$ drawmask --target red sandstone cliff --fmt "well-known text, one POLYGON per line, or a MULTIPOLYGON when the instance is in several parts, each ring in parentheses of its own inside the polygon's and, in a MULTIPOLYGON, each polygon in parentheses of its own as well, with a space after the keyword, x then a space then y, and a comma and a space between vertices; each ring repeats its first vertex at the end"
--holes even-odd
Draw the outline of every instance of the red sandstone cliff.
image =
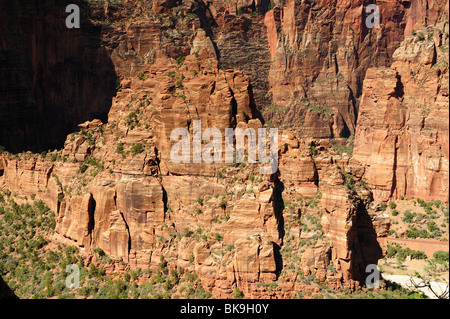
MULTIPOLYGON (((90 111, 99 106, 88 98, 103 93, 102 85, 96 86, 98 76, 105 77, 113 70, 120 80, 106 117, 81 124, 80 131, 68 135, 61 150, 46 154, 4 154, 0 159, 0 187, 23 196, 34 196, 45 201, 57 214, 56 234, 53 240, 76 244, 88 255, 94 247, 100 247, 118 263, 122 260, 132 267, 157 267, 162 255, 174 267, 190 268, 200 275, 206 288, 218 297, 230 297, 237 285, 248 297, 287 297, 295 291, 313 289, 297 281, 299 274, 312 274, 335 289, 346 284, 355 287, 365 277, 365 266, 383 257, 390 220, 372 209, 369 202, 403 195, 448 201, 448 125, 439 120, 448 118, 448 24, 448 6, 445 1, 403 1, 379 2, 384 21, 381 29, 367 30, 362 22, 364 15, 362 1, 291 1, 273 8, 263 1, 213 2, 184 1, 180 4, 170 1, 138 2, 128 1, 116 6, 92 7, 89 23, 96 30, 94 55, 83 56, 88 67, 95 69, 96 54, 104 55, 110 68, 93 73, 80 68, 79 85, 86 88, 85 99, 76 101, 76 116, 62 108, 71 125, 94 119, 90 111), (200 118, 204 127, 262 127, 264 119, 280 129, 279 172, 270 176, 258 175, 258 165, 194 164, 175 164, 170 161, 170 133, 176 126, 192 130, 192 121, 200 118), (355 133, 354 157, 338 154, 329 141, 312 138, 344 137, 355 133), (278 289, 269 291, 264 284, 279 282, 278 289), (429 28, 419 28, 423 22, 430 24, 429 28), (407 36, 414 29, 416 36, 407 36)), ((2 111, 2 139, 13 143, 15 132, 35 132, 26 122, 16 121, 19 106, 6 113, 7 105, 28 99, 28 92, 37 86, 13 77, 22 96, 8 94, 2 111)), ((53 60, 38 53, 34 74, 46 73, 51 80, 53 60)), ((65 96, 49 91, 37 109, 51 114, 55 108, 45 108, 65 96)), ((53 132, 62 130, 49 116, 44 123, 53 132)), ((76 51, 91 52, 91 48, 75 42, 76 51)), ((24 70, 29 55, 25 54, 16 71, 24 70)), ((66 48, 61 47, 61 60, 69 59, 66 48)), ((12 50, 9 38, 0 53, 12 50)), ((54 76, 62 84, 71 74, 54 76)), ((10 83, 3 79, 2 89, 12 88, 10 83)), ((18 146, 26 144, 18 134, 18 146)))
POLYGON ((408 198, 417 197, 427 200, 437 200, 448 201, 449 167, 448 135, 449 131, 448 76, 448 50, 449 46, 448 29, 448 22, 418 29, 413 35, 407 37, 393 55, 393 62, 390 68, 373 68, 368 70, 364 83, 355 139, 354 159, 367 165, 365 176, 374 189, 375 200, 386 200, 390 198, 397 198, 401 195, 408 198))
MULTIPOLYGON (((364 277, 365 262, 375 262, 382 256, 384 231, 376 231, 371 221, 377 219, 376 215, 369 217, 366 194, 351 191, 344 187, 345 174, 349 173, 348 161, 330 151, 328 143, 321 147, 318 157, 311 158, 310 142, 299 142, 290 131, 282 132, 280 143, 280 175, 260 176, 257 164, 228 165, 224 164, 174 164, 168 155, 174 142, 169 140, 169 134, 174 127, 189 127, 194 118, 218 127, 261 127, 259 120, 253 119, 254 107, 249 90, 248 78, 237 71, 220 71, 213 54, 202 48, 197 54, 187 56, 182 63, 167 59, 159 59, 145 70, 142 78, 134 77, 122 79, 122 88, 113 101, 108 123, 97 121, 83 124, 80 132, 69 135, 62 151, 44 157, 29 153, 19 157, 2 156, 2 186, 24 196, 32 195, 42 199, 58 214, 54 240, 77 244, 86 253, 98 246, 117 261, 122 260, 134 268, 158 267, 161 254, 175 267, 192 267, 203 279, 204 285, 217 296, 230 296, 237 284, 247 296, 262 297, 267 295, 257 283, 277 281, 283 268, 279 249, 285 245, 286 225, 298 228, 298 221, 288 221, 283 208, 285 202, 318 200, 323 210, 310 210, 305 203, 300 211, 290 213, 299 218, 303 214, 315 215, 324 230, 317 233, 323 239, 315 244, 314 250, 302 257, 303 271, 317 274, 322 281, 328 279, 336 288, 345 283, 353 285, 364 277), (374 259, 362 258, 363 251, 375 251, 374 259), (309 253, 327 257, 318 264, 309 253), (220 263, 216 256, 227 247, 234 247, 221 256, 220 263), (365 237, 365 245, 370 242, 373 247, 362 247, 359 241, 365 237), (327 272, 329 264, 337 269, 337 273, 327 272), (204 236, 201 241, 196 234, 199 229, 204 236)), ((289 244, 314 238, 310 234, 299 231, 288 232, 289 244)))
POLYGON ((268 12, 264 20, 267 27, 268 41, 272 59, 269 75, 269 89, 272 94, 272 108, 264 111, 269 115, 274 115, 277 125, 290 125, 294 122, 299 135, 318 138, 347 136, 354 134, 357 123, 357 116, 360 103, 362 84, 368 67, 390 66, 393 53, 400 43, 412 30, 413 26, 425 23, 433 24, 439 21, 448 20, 448 1, 403 1, 375 2, 379 7, 382 18, 380 28, 368 29, 365 22, 367 17, 365 10, 367 4, 363 1, 300 1, 290 0, 268 12))

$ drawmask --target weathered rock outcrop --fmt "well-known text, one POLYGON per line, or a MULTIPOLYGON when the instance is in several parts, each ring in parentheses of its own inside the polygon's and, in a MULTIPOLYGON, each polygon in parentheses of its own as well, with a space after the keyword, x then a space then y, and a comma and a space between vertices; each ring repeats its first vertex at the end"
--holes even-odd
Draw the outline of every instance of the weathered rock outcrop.
POLYGON ((263 111, 267 118, 272 117, 277 126, 295 126, 301 136, 320 138, 337 137, 345 137, 355 133, 362 86, 366 71, 369 67, 390 66, 393 52, 412 28, 422 22, 434 24, 438 21, 448 20, 448 1, 401 1, 375 2, 379 7, 381 18, 380 28, 367 28, 366 19, 370 18, 366 10, 367 3, 363 1, 322 1, 318 2, 291 0, 277 6, 265 15, 268 43, 272 57, 272 62, 269 74, 269 88, 273 98, 273 106, 263 111))
MULTIPOLYGON (((45 155, 26 154, 15 156, 9 154, 2 157, 2 187, 21 194, 42 199, 58 214, 54 240, 75 244, 86 254, 98 246, 117 261, 121 260, 135 268, 158 268, 162 255, 172 267, 191 268, 201 276, 204 286, 216 296, 229 297, 237 285, 249 297, 268 297, 261 284, 277 281, 284 267, 280 250, 285 244, 285 223, 284 204, 289 197, 312 201, 321 194, 323 211, 314 213, 323 216, 324 232, 318 232, 326 241, 316 244, 315 253, 321 261, 310 264, 306 251, 304 271, 317 274, 321 281, 329 279, 337 288, 345 282, 353 287, 362 279, 366 261, 376 262, 382 255, 381 251, 371 259, 357 257, 369 248, 358 246, 358 240, 366 231, 375 245, 385 234, 374 235, 374 227, 359 228, 358 216, 366 214, 367 206, 360 195, 349 192, 345 187, 340 168, 329 166, 335 162, 348 166, 348 161, 331 152, 329 143, 318 147, 322 156, 311 157, 311 142, 300 141, 289 131, 281 131, 279 175, 259 175, 259 164, 220 163, 204 164, 174 163, 169 155, 174 141, 170 141, 170 132, 178 127, 192 131, 192 122, 197 119, 211 126, 223 129, 227 127, 259 127, 248 79, 239 72, 219 69, 213 54, 202 48, 198 53, 188 56, 181 62, 166 58, 158 59, 138 77, 124 78, 109 115, 108 124, 97 120, 80 124, 80 131, 69 135, 63 150, 45 155), (337 273, 326 273, 330 264, 337 266, 337 273), (331 204, 332 196, 338 196, 339 200, 331 204), (339 219, 348 225, 342 228, 339 219)), ((306 240, 312 235, 299 232, 294 235, 295 241, 306 240)), ((295 287, 295 278, 292 285, 291 290, 270 292, 283 297, 295 287)))
MULTIPOLYGON (((332 287, 339 287, 342 281, 356 286, 366 277, 365 268, 368 264, 376 264, 378 259, 385 255, 386 245, 385 239, 389 229, 389 217, 371 210, 372 193, 361 180, 362 174, 362 167, 346 156, 338 155, 327 141, 317 144, 300 143, 291 134, 284 134, 283 144, 285 148, 280 161, 280 178, 285 187, 283 194, 284 201, 288 203, 300 199, 304 203, 297 213, 298 218, 305 214, 314 216, 309 220, 316 219, 321 221, 319 228, 323 231, 324 239, 300 253, 303 273, 307 275, 312 273, 322 280, 327 280, 332 287), (298 167, 303 174, 293 178, 289 172, 298 167), (311 145, 317 150, 314 156, 310 157, 311 145), (315 206, 320 203, 320 210, 315 210, 315 206), (330 268, 337 270, 337 272, 330 272, 330 268)), ((300 240, 307 240, 317 236, 317 232, 304 233, 300 230, 300 240)))
MULTIPOLYGON (((81 68, 80 88, 89 85, 75 104, 97 112, 101 106, 87 97, 105 93, 103 85, 96 85, 98 79, 113 69, 121 81, 116 82, 113 74, 105 81, 117 84, 107 116, 66 112, 69 118, 79 124, 79 130, 68 135, 62 149, 47 153, 0 154, 0 187, 18 195, 20 200, 41 199, 56 213, 57 223, 53 240, 77 245, 85 255, 99 247, 115 261, 110 272, 126 267, 156 270, 163 258, 169 267, 188 269, 199 275, 205 288, 218 297, 230 297, 237 286, 248 297, 292 297, 294 292, 318 289, 298 280, 311 274, 334 289, 345 285, 354 288, 364 281, 366 265, 376 263, 385 251, 390 218, 373 210, 370 205, 372 200, 383 200, 401 195, 448 200, 448 126, 439 119, 448 118, 448 23, 437 24, 447 14, 441 1, 395 1, 379 3, 383 18, 381 29, 368 30, 364 24, 364 1, 292 1, 274 7, 267 1, 184 1, 180 2, 163 0, 89 6, 94 45, 75 42, 75 55, 80 49, 106 56, 110 67, 93 73, 81 68), (266 126, 279 127, 278 172, 267 176, 259 174, 259 163, 191 163, 174 162, 170 152, 177 141, 170 138, 174 128, 186 129, 191 139, 194 134, 194 121, 201 120, 202 128, 217 128, 223 135, 225 128, 263 128, 260 111, 269 122, 266 126), (355 146, 353 158, 335 151, 331 141, 312 138, 346 137, 355 133, 355 146), (418 30, 425 4, 426 22, 438 26, 418 30), (401 43, 411 26, 419 31, 401 43)), ((13 121, 16 108, 0 120, 11 126, 0 126, 9 137, 19 135, 17 147, 23 146, 18 132, 26 132, 30 125, 13 121)), ((22 102, 28 99, 27 90, 35 84, 20 80, 20 95, 6 95, 6 101, 22 102)), ((66 61, 57 54, 56 58, 35 62, 50 79, 52 62, 66 61)), ((59 101, 59 95, 47 92, 45 103, 59 101)), ((56 136, 61 133, 48 122, 43 122, 56 136)), ((59 76, 71 78, 71 72, 54 77, 58 82, 65 83, 59 76)), ((92 70, 98 67, 83 60, 92 70)), ((9 37, 4 52, 11 48, 9 37)), ((10 28, 19 25, 7 20, 10 28)), ((202 138, 202 147, 210 140, 202 138)))
POLYGON ((180 61, 166 58, 158 59, 138 77, 125 78, 121 83, 122 89, 114 99, 107 125, 97 120, 81 124, 80 131, 69 135, 62 151, 44 156, 29 153, 16 157, 10 155, 2 157, 2 185, 25 196, 31 195, 44 200, 57 213, 56 240, 73 242, 88 254, 94 247, 100 247, 113 258, 124 261, 136 268, 158 267, 162 255, 175 266, 186 267, 191 265, 206 280, 205 284, 218 296, 230 295, 236 282, 245 287, 246 283, 277 279, 273 243, 279 243, 281 238, 278 228, 279 211, 271 203, 276 186, 270 181, 262 192, 256 191, 245 200, 236 195, 229 180, 232 176, 223 171, 228 165, 221 163, 177 164, 171 160, 170 151, 175 142, 170 140, 171 131, 176 128, 184 128, 192 131, 193 120, 201 120, 204 128, 213 126, 222 130, 229 127, 262 126, 255 118, 255 105, 250 92, 248 78, 239 72, 218 69, 214 54, 202 49, 180 61), (213 255, 222 252, 226 246, 234 246, 235 252, 230 251, 220 263, 213 255), (206 229, 201 241, 197 229, 206 229), (253 260, 248 254, 249 246, 254 251, 253 260), (223 219, 229 220, 226 225, 220 225, 223 219), (211 276, 212 269, 220 274, 211 276), (224 281, 219 286, 215 281, 224 281))
POLYGON ((390 68, 373 68, 368 70, 364 83, 357 129, 355 137, 354 159, 366 165, 365 177, 374 190, 375 200, 385 200, 401 196, 422 198, 426 200, 439 200, 448 201, 449 165, 448 135, 449 131, 448 120, 449 116, 448 93, 448 50, 449 46, 448 29, 448 22, 420 29, 404 40, 393 56, 394 60, 390 68))

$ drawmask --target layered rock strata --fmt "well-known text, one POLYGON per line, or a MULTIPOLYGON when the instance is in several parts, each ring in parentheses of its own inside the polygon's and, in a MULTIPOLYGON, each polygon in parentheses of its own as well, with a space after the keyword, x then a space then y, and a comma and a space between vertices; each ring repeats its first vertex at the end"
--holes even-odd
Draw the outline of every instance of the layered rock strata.
POLYGON ((375 1, 380 13, 380 27, 369 28, 366 20, 372 21, 370 15, 374 12, 367 9, 368 3, 363 1, 309 1, 291 0, 285 2, 275 1, 276 6, 266 14, 264 20, 267 27, 267 35, 272 61, 268 77, 269 89, 272 94, 272 106, 263 112, 279 126, 289 126, 295 123, 296 129, 301 136, 318 138, 347 137, 355 133, 365 71, 370 67, 389 67, 393 53, 403 39, 416 27, 422 23, 435 24, 439 21, 448 21, 448 1, 375 1))
MULTIPOLYGON (((169 152, 176 141, 170 140, 170 132, 177 127, 192 131, 192 122, 199 119, 206 125, 223 129, 227 127, 258 128, 262 124, 255 117, 255 107, 247 77, 236 71, 218 69, 214 54, 202 49, 196 54, 188 56, 181 62, 165 58, 157 60, 142 73, 142 77, 123 78, 121 90, 114 99, 107 124, 98 120, 80 124, 80 131, 69 135, 63 150, 43 155, 28 153, 18 156, 4 155, 1 162, 2 174, 1 179, 2 187, 25 196, 32 196, 44 200, 58 214, 54 240, 75 244, 88 254, 97 246, 117 261, 122 260, 134 268, 157 269, 162 255, 172 267, 191 268, 203 278, 203 284, 216 296, 229 297, 237 286, 249 297, 267 297, 267 291, 261 291, 261 283, 277 281, 285 266, 280 251, 285 241, 284 203, 287 195, 307 200, 321 197, 322 211, 316 214, 323 216, 324 232, 319 232, 324 239, 314 252, 328 257, 319 263, 305 262, 305 271, 319 275, 320 280, 332 278, 337 286, 347 283, 354 287, 361 278, 366 260, 354 257, 369 248, 358 245, 359 233, 374 232, 373 227, 359 228, 358 217, 364 215, 367 207, 360 195, 348 191, 343 185, 343 171, 349 162, 331 152, 329 143, 318 147, 324 156, 311 158, 311 144, 299 141, 290 131, 281 132, 279 174, 259 175, 259 164, 191 163, 173 163, 169 152), (330 264, 337 266, 337 273, 326 273, 330 264), (330 196, 339 198, 330 208, 327 200, 330 196), (347 226, 340 228, 341 219, 347 226), (332 167, 335 162, 342 166, 332 167)), ((298 241, 311 235, 298 233, 293 237, 298 241)), ((370 237, 377 243, 385 233, 370 237)), ((381 250, 371 261, 375 262, 382 255, 381 250)))
POLYGON ((407 37, 393 55, 393 62, 391 68, 372 68, 368 70, 364 83, 358 122, 355 138, 354 159, 366 165, 365 177, 373 188, 375 199, 384 201, 401 196, 409 198, 418 197, 427 200, 437 200, 448 201, 449 163, 448 139, 449 125, 447 120, 449 116, 448 93, 448 50, 449 46, 448 29, 448 22, 418 29, 413 35, 407 37))
MULTIPOLYGON (((360 1, 291 1, 283 3, 263 1, 211 2, 206 4, 201 1, 155 1, 89 6, 92 32, 86 43, 78 32, 74 53, 84 57, 83 64, 97 70, 96 61, 109 67, 94 74, 83 69, 77 85, 89 96, 112 99, 105 114, 101 101, 77 101, 76 116, 62 108, 70 118, 63 121, 65 126, 79 124, 78 131, 68 135, 60 151, 0 155, 0 188, 17 194, 19 200, 42 199, 58 216, 53 240, 78 246, 87 255, 98 246, 116 261, 111 272, 127 267, 156 270, 163 259, 170 267, 189 269, 200 275, 203 285, 217 297, 231 297, 237 286, 247 297, 291 297, 300 291, 314 291, 318 288, 299 279, 311 275, 332 288, 347 286, 355 289, 364 279, 366 266, 377 262, 385 253, 389 218, 373 209, 372 200, 385 200, 402 195, 448 200, 448 126, 438 119, 448 118, 448 72, 448 23, 436 23, 449 18, 443 1, 407 1, 379 2, 384 22, 380 29, 368 30, 364 25, 364 3, 360 1), (267 126, 279 127, 278 172, 269 176, 259 174, 259 163, 175 163, 169 154, 175 142, 169 137, 175 128, 186 129, 192 139, 195 121, 200 120, 203 128, 214 127, 223 133, 225 128, 262 128, 265 117, 267 126), (355 133, 354 158, 335 150, 331 141, 312 138, 346 137, 355 133), (105 94, 103 83, 114 84, 113 95, 105 94), (419 29, 423 21, 437 26, 419 29), (415 34, 401 42, 410 31, 415 34), (85 107, 96 114, 77 109, 85 107)), ((23 131, 35 136, 35 128, 14 120, 19 109, 14 107, 10 114, 0 107, 5 124, 0 129, 17 138, 18 148, 24 147, 23 131)), ((31 85, 26 73, 25 80, 13 75, 13 86, 21 88, 6 94, 6 101, 24 102, 37 85, 31 85)), ((64 54, 38 61, 30 74, 46 74, 51 80, 53 62, 67 61, 66 48, 61 47, 64 54)), ((19 74, 30 55, 12 57, 23 47, 11 45, 15 36, 9 36, 0 53, 23 61, 9 74, 19 74)), ((46 106, 60 101, 60 95, 50 92, 39 111, 53 113, 55 108, 46 106)), ((44 122, 51 136, 60 136, 52 121, 44 122)), ((18 28, 16 35, 24 32, 17 23, 5 19, 8 28, 18 28)), ((73 76, 71 72, 54 77, 60 82, 73 76)), ((31 42, 41 44, 38 35, 31 42)), ((42 45, 42 51, 55 47, 42 45)), ((40 145, 31 137, 30 144, 40 145)), ((210 141, 204 138, 202 148, 210 141)))

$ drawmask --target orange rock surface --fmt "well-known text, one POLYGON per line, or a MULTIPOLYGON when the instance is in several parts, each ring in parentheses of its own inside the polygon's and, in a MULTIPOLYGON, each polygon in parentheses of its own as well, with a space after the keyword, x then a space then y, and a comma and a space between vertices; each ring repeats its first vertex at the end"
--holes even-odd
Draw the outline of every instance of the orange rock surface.
MULTIPOLYGON (((73 112, 81 112, 60 149, 41 153, 0 153, 0 189, 17 194, 18 200, 41 199, 56 213, 56 228, 52 240, 77 245, 87 256, 98 246, 118 264, 123 261, 129 268, 157 269, 163 255, 170 267, 188 269, 198 274, 205 288, 218 298, 232 297, 237 286, 249 298, 288 298, 301 291, 318 292, 317 285, 303 283, 298 278, 313 275, 320 282, 336 290, 344 285, 353 289, 364 283, 367 264, 376 264, 385 254, 390 221, 388 216, 375 210, 372 203, 403 196, 448 202, 449 163, 448 50, 448 1, 391 1, 378 3, 384 20, 381 28, 368 30, 362 21, 365 17, 363 1, 276 1, 273 9, 264 1, 158 1, 151 2, 127 1, 117 6, 93 7, 89 23, 99 28, 99 52, 106 55, 111 66, 117 76, 116 90, 107 113, 95 112, 87 117, 80 105, 66 114, 69 122, 73 112), (225 128, 278 128, 278 171, 270 175, 259 174, 260 163, 175 163, 169 155, 173 145, 170 135, 175 128, 185 128, 192 138, 194 120, 201 120, 202 128, 213 127, 224 133, 225 128), (337 142, 354 135, 353 157, 336 150, 337 142)), ((18 150, 26 147, 23 132, 34 132, 34 127, 20 124, 14 116, 18 111, 15 107, 0 123, 8 122, 9 132, 18 136, 18 150)), ((95 92, 95 76, 90 73, 79 85, 90 85, 88 92, 95 92)), ((58 128, 52 128, 50 136, 56 144, 58 128)), ((1 142, 7 131, 6 125, 0 127, 1 142)), ((0 114, 5 114, 6 107, 0 104, 0 114)), ((51 95, 50 101, 59 101, 59 97, 51 95)), ((6 146, 12 145, 13 139, 8 137, 6 146)))

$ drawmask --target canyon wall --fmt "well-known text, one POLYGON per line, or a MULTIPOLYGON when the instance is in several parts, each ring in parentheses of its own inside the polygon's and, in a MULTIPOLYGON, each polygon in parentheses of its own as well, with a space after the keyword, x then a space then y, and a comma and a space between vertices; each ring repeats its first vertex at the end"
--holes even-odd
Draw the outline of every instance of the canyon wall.
POLYGON ((331 288, 357 287, 365 280, 365 268, 384 256, 390 218, 374 209, 373 200, 382 201, 401 196, 448 200, 448 125, 439 119, 448 119, 448 1, 403 1, 377 2, 382 12, 382 27, 370 30, 365 27, 364 1, 208 1, 131 1, 101 5, 80 2, 85 19, 80 30, 63 30, 65 13, 59 5, 48 11, 41 5, 2 0, 0 8, 11 5, 28 24, 19 24, 13 19, 0 19, 11 32, 0 41, 2 103, 0 107, 0 143, 10 151, 31 150, 20 154, 6 153, 0 154, 0 189, 16 194, 18 200, 41 199, 58 215, 53 240, 78 246, 87 255, 97 246, 114 259, 117 270, 124 261, 128 267, 155 270, 163 260, 171 267, 189 269, 198 273, 205 288, 218 297, 231 297, 237 286, 249 297, 287 297, 298 291, 310 291, 312 286, 299 282, 298 277, 313 275, 331 288), (272 175, 259 174, 260 163, 174 163, 169 153, 176 142, 169 138, 174 128, 184 128, 193 136, 194 120, 201 120, 202 128, 214 127, 223 133, 225 128, 279 127, 279 171, 272 175), (353 157, 336 150, 334 141, 355 135, 353 157), (34 154, 58 143, 63 145, 59 150, 34 154))
POLYGON ((65 24, 67 15, 65 11, 67 5, 74 1, 5 1, 0 2, 1 37, 0 42, 0 144, 14 152, 29 150, 37 152, 60 147, 64 144, 64 136, 76 129, 78 124, 89 119, 98 118, 105 120, 110 107, 112 98, 115 93, 116 75, 109 55, 101 44, 101 27, 91 23, 86 7, 82 11, 82 24, 80 29, 68 29, 65 24))
POLYGON ((437 200, 448 201, 449 187, 449 125, 448 74, 449 26, 447 21, 436 25, 418 29, 404 40, 398 49, 394 52, 392 65, 388 68, 372 68, 368 70, 364 83, 353 155, 355 160, 367 165, 365 176, 373 189, 375 200, 383 201, 401 196, 408 198, 416 197, 428 200, 437 200))
POLYGON ((327 1, 292 0, 274 2, 279 5, 265 15, 264 21, 267 27, 267 35, 272 61, 268 77, 269 89, 272 95, 272 107, 263 111, 266 116, 282 127, 294 125, 299 136, 320 138, 339 137, 347 137, 355 133, 363 83, 367 69, 371 67, 387 67, 391 65, 393 52, 415 26, 425 23, 434 24, 439 21, 448 20, 448 1, 350 1, 327 1), (378 5, 381 18, 379 27, 368 28, 366 20, 370 21, 372 11, 366 11, 370 2, 378 5))
MULTIPOLYGON (((335 289, 345 283, 355 288, 365 276, 366 262, 376 262, 383 254, 388 221, 383 221, 376 228, 373 223, 381 217, 373 212, 368 215, 370 192, 351 190, 343 185, 352 170, 349 160, 333 152, 329 144, 317 145, 319 153, 311 157, 311 142, 300 141, 289 131, 281 131, 279 173, 264 176, 259 173, 260 164, 236 163, 189 164, 173 162, 169 154, 175 142, 170 139, 170 132, 177 127, 185 128, 193 134, 193 121, 200 119, 204 125, 219 127, 260 128, 262 123, 257 119, 248 77, 237 71, 219 69, 213 53, 202 48, 198 53, 186 56, 182 62, 167 58, 158 59, 144 70, 142 77, 125 77, 121 82, 121 89, 113 100, 107 123, 96 120, 80 124, 80 131, 68 136, 63 150, 39 156, 30 152, 15 156, 4 153, 1 165, 3 187, 24 197, 44 200, 57 214, 57 223, 53 240, 77 245, 87 255, 97 246, 119 263, 124 260, 131 268, 157 269, 163 256, 170 266, 192 269, 201 276, 204 286, 216 296, 229 297, 237 286, 249 297, 269 297, 266 286, 260 284, 277 281, 287 263, 279 252, 284 245, 288 224, 298 230, 289 233, 289 246, 304 241, 316 243, 305 252, 298 247, 303 269, 307 274, 317 274, 321 281, 329 280, 335 289), (322 225, 313 233, 300 231, 298 218, 308 211, 322 225), (299 211, 284 212, 285 203, 295 201, 302 203, 299 211), (311 199, 322 208, 311 211, 311 199), (372 240, 373 247, 362 247, 361 238, 366 244, 372 240), (372 258, 360 258, 369 252, 376 255, 372 258), (336 271, 329 271, 330 264, 336 271)), ((280 297, 305 289, 290 277, 292 288, 271 292, 280 297)), ((357 184, 360 177, 354 177, 357 184)))

